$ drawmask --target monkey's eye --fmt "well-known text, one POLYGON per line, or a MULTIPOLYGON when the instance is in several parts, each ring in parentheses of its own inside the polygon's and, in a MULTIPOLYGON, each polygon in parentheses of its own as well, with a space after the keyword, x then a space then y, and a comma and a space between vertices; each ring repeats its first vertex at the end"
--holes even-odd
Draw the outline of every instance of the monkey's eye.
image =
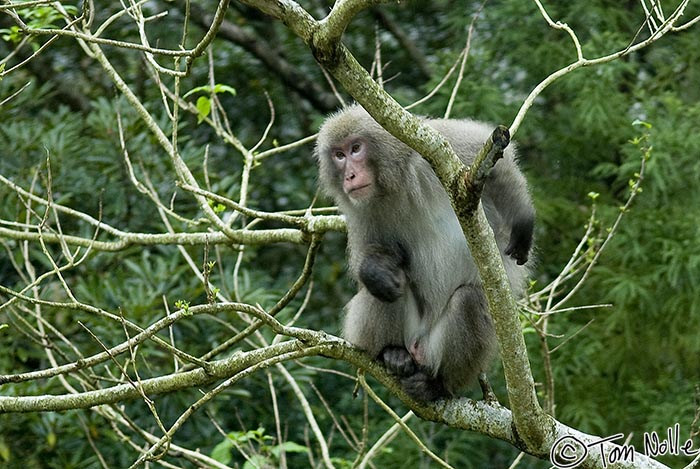
POLYGON ((359 143, 356 143, 352 145, 351 150, 352 153, 355 154, 360 152, 361 146, 359 143))
POLYGON ((341 151, 336 151, 334 154, 335 159, 340 160, 344 159, 345 158, 345 154, 341 151))

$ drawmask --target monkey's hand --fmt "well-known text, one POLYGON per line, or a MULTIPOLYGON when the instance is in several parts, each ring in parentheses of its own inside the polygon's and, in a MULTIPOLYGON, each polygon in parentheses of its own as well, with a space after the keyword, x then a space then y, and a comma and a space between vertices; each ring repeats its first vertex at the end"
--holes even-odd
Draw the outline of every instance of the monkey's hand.
POLYGON ((528 260, 533 238, 534 219, 528 219, 530 218, 517 221, 512 227, 509 243, 505 251, 505 253, 514 259, 518 265, 524 265, 528 260))
POLYGON ((403 269, 407 266, 407 256, 404 250, 400 245, 396 244, 395 246, 373 245, 368 248, 366 255, 360 266, 359 273, 360 280, 370 293, 381 301, 388 302, 394 302, 403 294, 407 277, 403 269))

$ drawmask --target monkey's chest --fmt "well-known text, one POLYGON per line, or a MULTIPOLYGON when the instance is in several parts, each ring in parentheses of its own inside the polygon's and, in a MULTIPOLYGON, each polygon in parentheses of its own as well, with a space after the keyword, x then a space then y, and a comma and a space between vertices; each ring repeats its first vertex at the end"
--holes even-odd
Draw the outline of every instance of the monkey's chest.
POLYGON ((404 241, 409 248, 410 261, 408 271, 409 277, 415 285, 418 294, 425 306, 434 305, 440 309, 459 285, 471 283, 476 280, 476 270, 467 246, 466 240, 456 219, 445 217, 425 226, 412 226, 406 233, 409 237, 404 241))

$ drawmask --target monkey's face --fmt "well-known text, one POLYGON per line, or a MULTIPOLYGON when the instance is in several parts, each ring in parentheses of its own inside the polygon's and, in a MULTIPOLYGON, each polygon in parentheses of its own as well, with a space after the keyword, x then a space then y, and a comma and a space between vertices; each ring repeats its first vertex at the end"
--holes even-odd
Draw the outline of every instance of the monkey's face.
POLYGON ((375 182, 372 171, 368 165, 369 146, 367 141, 363 138, 359 136, 349 136, 338 144, 331 147, 330 156, 338 176, 341 181, 343 191, 351 201, 358 202, 365 200, 371 197, 375 189, 375 182))
POLYGON ((322 189, 336 201, 345 210, 370 206, 394 191, 403 189, 405 180, 402 176, 403 159, 396 147, 399 143, 359 106, 353 106, 328 118, 321 127, 314 152, 319 166, 319 178, 322 189))

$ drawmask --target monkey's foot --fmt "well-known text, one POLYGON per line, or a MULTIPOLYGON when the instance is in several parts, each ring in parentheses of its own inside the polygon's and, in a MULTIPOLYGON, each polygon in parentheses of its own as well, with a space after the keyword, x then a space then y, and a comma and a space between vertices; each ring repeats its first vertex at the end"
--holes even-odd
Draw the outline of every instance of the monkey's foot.
POLYGON ((444 398, 450 397, 450 393, 445 388, 441 379, 432 377, 423 370, 419 370, 410 376, 401 378, 400 380, 403 388, 410 396, 416 400, 429 402, 444 398))
POLYGON ((409 352, 404 347, 394 346, 387 346, 382 351, 378 357, 392 373, 400 377, 409 376, 417 372, 417 366, 409 352))
POLYGON ((437 377, 433 377, 427 372, 416 364, 412 356, 404 347, 394 346, 388 346, 380 353, 379 358, 391 372, 399 378, 403 389, 414 399, 420 401, 431 401, 451 396, 445 388, 441 378, 437 377))

